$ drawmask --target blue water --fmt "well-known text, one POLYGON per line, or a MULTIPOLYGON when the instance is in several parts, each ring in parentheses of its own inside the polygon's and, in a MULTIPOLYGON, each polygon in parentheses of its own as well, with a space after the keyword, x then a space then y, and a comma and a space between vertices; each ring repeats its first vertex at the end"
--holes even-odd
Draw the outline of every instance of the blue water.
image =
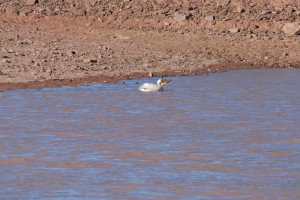
POLYGON ((137 90, 138 86, 144 82, 156 82, 156 78, 127 81, 115 84, 93 84, 77 87, 13 90, 0 92, 0 199, 300 199, 300 78, 300 70, 292 69, 267 69, 265 70, 250 70, 186 77, 168 77, 173 81, 165 86, 165 91, 156 93, 143 93, 137 90))

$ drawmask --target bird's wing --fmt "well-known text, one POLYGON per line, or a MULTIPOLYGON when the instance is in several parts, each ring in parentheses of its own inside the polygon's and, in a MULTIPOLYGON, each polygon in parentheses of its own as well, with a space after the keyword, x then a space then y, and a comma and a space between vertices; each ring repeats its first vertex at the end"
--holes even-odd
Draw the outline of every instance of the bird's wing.
POLYGON ((139 90, 146 91, 156 91, 160 90, 160 86, 153 84, 149 83, 146 83, 142 84, 139 88, 139 90))

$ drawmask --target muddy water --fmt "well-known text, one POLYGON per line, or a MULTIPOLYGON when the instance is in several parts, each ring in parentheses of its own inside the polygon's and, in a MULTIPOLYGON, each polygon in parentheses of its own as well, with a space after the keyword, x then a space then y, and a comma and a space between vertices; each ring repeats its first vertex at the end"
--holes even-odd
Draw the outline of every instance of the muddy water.
POLYGON ((92 84, 87 86, 31 90, 17 90, 0 92, 0 150, 0 199, 300 199, 300 78, 300 70, 288 69, 272 69, 270 70, 250 70, 190 77, 174 77, 172 82, 165 88, 166 92, 146 94, 138 91, 136 82, 152 81, 156 79, 126 81, 126 84, 92 84))

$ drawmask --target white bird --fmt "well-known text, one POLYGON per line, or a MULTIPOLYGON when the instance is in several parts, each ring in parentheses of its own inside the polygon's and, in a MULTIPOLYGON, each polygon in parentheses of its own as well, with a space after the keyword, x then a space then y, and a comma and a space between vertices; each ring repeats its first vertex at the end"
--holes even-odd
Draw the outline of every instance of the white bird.
POLYGON ((159 79, 157 82, 157 84, 147 83, 142 84, 139 88, 140 91, 145 92, 153 92, 162 91, 163 89, 163 87, 162 86, 170 82, 172 80, 164 79, 159 79))

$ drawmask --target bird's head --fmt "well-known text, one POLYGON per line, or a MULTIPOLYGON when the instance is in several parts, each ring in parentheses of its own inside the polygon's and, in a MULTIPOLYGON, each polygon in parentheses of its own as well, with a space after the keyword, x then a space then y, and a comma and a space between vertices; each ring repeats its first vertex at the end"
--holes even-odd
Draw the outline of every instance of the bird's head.
POLYGON ((165 85, 171 81, 172 80, 166 79, 159 79, 157 82, 158 85, 161 86, 165 85))

